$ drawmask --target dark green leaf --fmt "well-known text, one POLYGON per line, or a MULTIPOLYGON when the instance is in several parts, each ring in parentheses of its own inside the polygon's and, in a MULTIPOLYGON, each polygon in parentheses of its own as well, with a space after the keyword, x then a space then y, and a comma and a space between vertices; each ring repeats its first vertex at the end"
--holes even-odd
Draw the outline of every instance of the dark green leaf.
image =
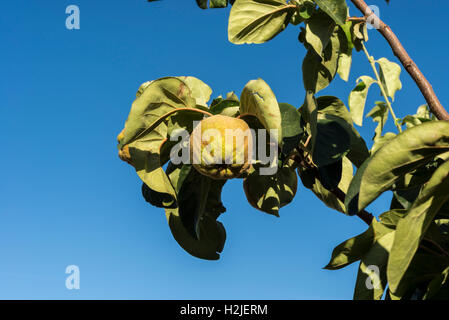
POLYGON ((279 103, 279 106, 281 114, 282 123, 283 139, 282 152, 284 155, 288 155, 298 146, 301 139, 304 133, 304 131, 301 125, 301 118, 300 114, 296 108, 286 103, 279 103))
POLYGON ((347 18, 348 8, 345 0, 315 0, 315 1, 321 9, 325 12, 338 24, 342 25, 346 23, 347 18))

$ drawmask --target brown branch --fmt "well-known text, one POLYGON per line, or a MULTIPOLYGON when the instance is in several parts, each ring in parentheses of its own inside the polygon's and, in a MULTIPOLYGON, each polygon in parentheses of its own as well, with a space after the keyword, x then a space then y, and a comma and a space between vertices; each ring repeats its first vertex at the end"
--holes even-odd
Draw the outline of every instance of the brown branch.
POLYGON ((404 67, 411 76, 419 88, 433 114, 440 120, 449 120, 449 113, 444 108, 435 93, 431 85, 411 58, 389 26, 377 17, 365 2, 364 0, 351 0, 354 5, 363 13, 367 21, 376 27, 376 28, 388 42, 395 55, 400 61, 404 67))
POLYGON ((362 22, 366 22, 366 17, 348 17, 347 21, 362 22))

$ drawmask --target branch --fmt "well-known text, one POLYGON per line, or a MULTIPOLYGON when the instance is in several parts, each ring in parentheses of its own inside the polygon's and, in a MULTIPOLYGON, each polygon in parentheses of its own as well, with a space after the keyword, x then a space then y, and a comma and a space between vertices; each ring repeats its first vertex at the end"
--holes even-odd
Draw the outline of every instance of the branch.
POLYGON ((376 27, 376 28, 388 42, 395 55, 400 61, 404 67, 411 76, 419 88, 433 114, 440 120, 449 120, 449 113, 444 108, 435 93, 431 85, 411 58, 389 26, 377 17, 365 2, 364 0, 351 0, 354 5, 362 12, 369 23, 376 27))

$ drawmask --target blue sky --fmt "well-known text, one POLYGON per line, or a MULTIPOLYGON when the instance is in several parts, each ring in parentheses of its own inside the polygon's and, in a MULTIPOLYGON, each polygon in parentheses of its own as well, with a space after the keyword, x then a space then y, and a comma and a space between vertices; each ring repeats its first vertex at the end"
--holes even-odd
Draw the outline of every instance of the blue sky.
MULTIPOLYGON (((172 75, 189 75, 199 77, 213 88, 215 96, 234 90, 239 93, 249 80, 261 77, 270 85, 279 100, 299 107, 304 97, 300 70, 305 51, 297 41, 298 27, 290 26, 274 40, 263 45, 236 46, 227 41, 227 20, 229 9, 201 11, 193 1, 165 0, 149 4, 145 0, 111 1, 101 0, 47 1, 3 1, 0 7, 0 36, 2 43, 0 54, 0 108, 2 147, 0 162, 0 298, 77 299, 351 299, 357 267, 353 265, 339 271, 323 270, 334 246, 366 229, 362 222, 327 208, 301 185, 293 203, 282 209, 278 218, 256 211, 247 203, 239 180, 227 182, 222 197, 227 210, 220 219, 226 227, 228 238, 220 260, 211 262, 197 259, 184 252, 171 236, 163 210, 149 206, 140 195, 141 183, 132 168, 117 158, 116 136, 122 129, 136 90, 142 82, 172 75), (71 4, 79 5, 81 13, 81 30, 65 29, 65 8, 71 4), (65 285, 65 267, 78 264, 81 273, 80 290, 66 290, 65 285)), ((422 1, 392 1, 388 7, 383 0, 373 0, 380 8, 382 18, 390 24, 419 66, 432 83, 443 104, 449 104, 447 56, 449 48, 445 33, 449 16, 449 2, 441 0, 430 1, 423 10, 422 1)), ((402 75, 403 90, 397 93, 395 107, 398 117, 414 112, 424 101, 415 85, 404 71, 402 75)), ((358 76, 372 73, 363 54, 356 54, 349 83, 338 80, 319 95, 332 94, 345 101, 358 76)), ((374 31, 370 31, 369 51, 377 58, 384 56, 396 61, 385 41, 374 31)), ((368 209, 377 214, 388 208, 388 197, 382 197, 368 209)), ((374 124, 367 118, 367 127, 361 131, 370 145, 374 124)), ((376 90, 372 90, 367 108, 381 98, 376 90)))

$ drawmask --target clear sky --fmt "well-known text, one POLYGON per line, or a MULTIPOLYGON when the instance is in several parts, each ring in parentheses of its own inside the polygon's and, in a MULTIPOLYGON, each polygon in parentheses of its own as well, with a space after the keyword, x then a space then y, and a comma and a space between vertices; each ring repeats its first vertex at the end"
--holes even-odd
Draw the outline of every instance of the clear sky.
MULTIPOLYGON (((305 51, 297 40, 298 26, 291 26, 271 42, 262 45, 236 46, 227 41, 227 20, 229 9, 203 10, 197 8, 194 0, 164 0, 148 4, 145 0, 110 1, 102 0, 44 1, 2 1, 0 8, 0 109, 2 146, 0 155, 0 298, 115 299, 351 299, 358 265, 338 271, 323 270, 334 247, 342 241, 365 230, 363 222, 327 208, 301 185, 293 203, 282 209, 278 218, 256 211, 245 200, 241 180, 229 181, 224 189, 223 198, 227 211, 220 219, 226 227, 228 238, 220 260, 211 262, 197 259, 184 252, 171 236, 163 210, 149 206, 140 195, 141 183, 134 170, 117 158, 116 136, 122 129, 136 91, 142 82, 166 76, 189 75, 202 79, 214 89, 214 97, 232 90, 239 92, 249 80, 261 77, 270 85, 279 100, 299 107, 305 97, 300 70, 305 51), (72 4, 79 6, 81 13, 81 30, 65 29, 66 7, 72 4), (73 264, 80 267, 80 290, 67 290, 65 286, 65 267, 73 264)), ((449 105, 447 22, 449 18, 449 2, 445 0, 419 1, 392 0, 388 7, 382 0, 368 2, 380 6, 381 17, 390 24, 433 85, 443 104, 449 105)), ((396 95, 395 108, 399 116, 414 112, 424 101, 415 85, 404 71, 402 77, 404 88, 396 95)), ((339 79, 319 95, 333 94, 345 101, 358 76, 372 73, 363 54, 356 54, 348 85, 339 79)), ((385 41, 374 31, 370 31, 369 51, 377 58, 384 56, 396 61, 385 41)), ((383 197, 368 209, 377 215, 388 207, 387 197, 383 197)), ((367 118, 367 129, 362 131, 370 146, 374 124, 367 118)), ((378 91, 372 90, 367 109, 380 99, 378 91)), ((352 15, 359 13, 351 6, 352 15)))

